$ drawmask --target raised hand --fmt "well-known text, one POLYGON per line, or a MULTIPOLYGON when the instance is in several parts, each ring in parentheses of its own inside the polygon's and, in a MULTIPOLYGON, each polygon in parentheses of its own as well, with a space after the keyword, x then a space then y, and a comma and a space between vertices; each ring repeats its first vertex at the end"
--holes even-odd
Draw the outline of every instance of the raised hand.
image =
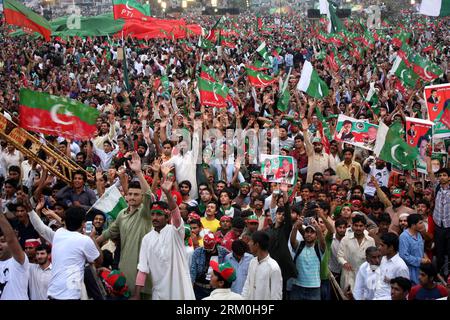
POLYGON ((169 179, 165 179, 164 183, 161 185, 161 189, 162 189, 165 194, 166 192, 166 194, 171 192, 173 185, 173 181, 172 181, 169 179))
POLYGON ((168 175, 168 174, 174 167, 173 165, 169 166, 168 165, 164 165, 160 167, 164 178, 168 175))
POLYGON ((142 165, 141 160, 137 152, 133 152, 131 161, 129 160, 127 160, 127 162, 131 170, 136 173, 141 172, 141 169, 142 165))

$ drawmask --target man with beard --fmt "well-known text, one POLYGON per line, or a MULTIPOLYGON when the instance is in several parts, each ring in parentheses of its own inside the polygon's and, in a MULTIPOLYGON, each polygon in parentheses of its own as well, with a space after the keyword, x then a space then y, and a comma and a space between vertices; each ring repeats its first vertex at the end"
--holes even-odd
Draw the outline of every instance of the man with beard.
POLYGON ((180 187, 178 188, 182 198, 182 201, 190 206, 196 206, 197 204, 197 202, 196 201, 192 199, 191 201, 190 196, 190 191, 192 187, 192 185, 189 181, 185 180, 178 185, 180 187))
POLYGON ((388 186, 390 171, 390 164, 388 164, 384 161, 380 159, 375 159, 372 155, 363 162, 363 170, 367 175, 366 183, 364 187, 366 198, 369 200, 373 198, 376 192, 376 188, 371 180, 373 175, 377 181, 380 187, 386 187, 388 186))
POLYGON ((30 274, 28 286, 30 296, 30 300, 48 300, 47 292, 49 283, 51 278, 52 266, 50 259, 50 255, 51 249, 46 245, 39 245, 36 249, 36 263, 30 264, 30 274))
POLYGON ((267 220, 271 219, 265 214, 263 209, 264 207, 264 202, 265 200, 263 196, 258 196, 260 197, 256 197, 253 201, 253 205, 251 206, 253 210, 253 212, 256 216, 258 220, 258 230, 264 230, 268 228, 269 226, 269 221, 267 220))
POLYGON ((250 189, 250 184, 246 182, 244 182, 240 184, 240 191, 237 197, 234 198, 233 203, 238 206, 242 208, 243 208, 249 205, 250 203, 250 199, 249 195, 250 189))
POLYGON ((343 180, 346 179, 351 179, 353 185, 363 185, 363 180, 364 174, 361 167, 359 163, 353 160, 354 150, 350 148, 347 148, 343 150, 344 160, 336 165, 336 173, 339 178, 343 180))
POLYGON ((403 191, 399 189, 394 189, 390 199, 393 206, 386 208, 385 212, 389 213, 392 221, 388 232, 393 232, 398 235, 402 232, 399 224, 399 218, 400 214, 405 213, 411 214, 414 213, 414 210, 403 205, 402 197, 403 195, 403 191))
POLYGON ((306 183, 312 183, 314 173, 318 172, 322 172, 330 167, 334 170, 336 170, 336 166, 335 162, 334 157, 326 153, 323 149, 323 145, 321 139, 316 137, 311 141, 310 135, 308 131, 308 121, 304 118, 302 123, 303 129, 303 133, 305 138, 305 142, 306 152, 308 156, 308 166, 306 183))

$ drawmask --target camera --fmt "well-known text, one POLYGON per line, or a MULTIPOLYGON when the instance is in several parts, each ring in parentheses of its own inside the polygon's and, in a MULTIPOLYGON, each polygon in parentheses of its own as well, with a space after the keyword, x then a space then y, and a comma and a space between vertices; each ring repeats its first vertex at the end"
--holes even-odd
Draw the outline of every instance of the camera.
POLYGON ((303 225, 306 226, 307 226, 311 225, 314 218, 315 217, 305 217, 303 221, 303 225))

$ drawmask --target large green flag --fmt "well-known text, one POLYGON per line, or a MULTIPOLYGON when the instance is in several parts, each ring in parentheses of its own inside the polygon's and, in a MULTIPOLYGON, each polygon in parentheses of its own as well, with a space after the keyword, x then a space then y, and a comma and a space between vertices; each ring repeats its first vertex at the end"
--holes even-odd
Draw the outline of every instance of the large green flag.
POLYGON ((404 130, 401 122, 396 122, 389 127, 382 122, 381 122, 378 128, 377 138, 374 152, 378 157, 385 161, 389 162, 396 167, 406 170, 414 169, 414 162, 418 155, 418 149, 410 146, 409 146, 403 138, 404 130))
POLYGON ((289 88, 288 83, 289 85, 289 79, 291 72, 292 68, 290 68, 284 82, 281 83, 278 102, 277 103, 277 107, 280 111, 284 111, 283 112, 287 110, 289 106, 290 95, 289 88))
POLYGON ((400 56, 397 56, 391 69, 388 73, 394 75, 401 80, 406 85, 411 88, 415 87, 419 77, 411 68, 409 68, 400 56))
POLYGON ((301 91, 305 92, 312 97, 320 99, 325 97, 329 94, 329 89, 327 85, 320 77, 317 72, 313 69, 312 65, 309 61, 305 61, 303 67, 300 79, 297 85, 297 89, 301 91))

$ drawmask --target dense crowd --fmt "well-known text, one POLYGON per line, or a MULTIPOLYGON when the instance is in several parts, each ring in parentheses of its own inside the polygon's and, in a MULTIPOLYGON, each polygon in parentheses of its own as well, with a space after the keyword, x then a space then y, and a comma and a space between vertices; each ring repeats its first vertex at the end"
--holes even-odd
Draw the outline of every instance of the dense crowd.
MULTIPOLYGON (((439 299, 449 295, 450 217, 449 166, 441 162, 435 170, 426 154, 427 174, 397 170, 368 150, 333 140, 325 147, 319 128, 327 124, 333 137, 339 114, 389 126, 408 117, 427 119, 427 108, 423 96, 423 84, 399 90, 389 72, 399 49, 389 41, 378 41, 360 57, 346 56, 336 72, 319 57, 321 52, 332 52, 333 44, 324 44, 315 36, 320 24, 299 14, 286 15, 276 22, 272 16, 263 17, 263 26, 273 26, 268 33, 254 32, 257 16, 250 14, 226 19, 226 24, 241 31, 233 38, 236 48, 199 49, 196 37, 187 40, 163 39, 144 40, 97 37, 43 40, 32 36, 8 37, 9 27, 2 23, 0 43, 0 103, 3 113, 19 124, 19 89, 24 87, 77 100, 100 111, 96 133, 90 140, 78 141, 46 135, 45 140, 84 169, 76 172, 70 186, 59 180, 32 158, 26 157, 5 139, 0 139, 0 174, 2 181, 0 225, 0 299, 62 300, 71 299, 213 299, 370 300, 439 299), (282 80, 288 75, 291 100, 286 111, 278 110, 279 83, 254 89, 247 80, 245 66, 254 62, 260 41, 265 39, 270 57, 269 74, 282 80), (203 63, 231 90, 227 108, 217 108, 201 105, 196 80, 203 63), (261 149, 266 154, 294 157, 297 178, 293 184, 268 182, 260 164, 261 149), (296 89, 304 62, 309 61, 331 90, 324 99, 315 99, 296 89), (127 207, 114 216, 91 207, 114 185, 127 201, 127 207), (239 151, 236 143, 250 130, 269 133, 264 141, 257 138, 239 151), (368 107, 364 97, 373 81, 380 97, 377 106, 368 107), (226 135, 227 130, 245 134, 226 135), (128 68, 125 76, 123 57, 128 68)), ((385 33, 391 37, 401 24, 413 32, 410 48, 419 53, 426 42, 438 49, 426 52, 426 57, 440 66, 445 73, 432 84, 448 83, 450 61, 448 19, 420 32, 413 18, 393 17, 385 33)), ((185 19, 209 29, 218 17, 189 16, 185 19)), ((348 26, 355 32, 363 32, 355 17, 348 26)))

